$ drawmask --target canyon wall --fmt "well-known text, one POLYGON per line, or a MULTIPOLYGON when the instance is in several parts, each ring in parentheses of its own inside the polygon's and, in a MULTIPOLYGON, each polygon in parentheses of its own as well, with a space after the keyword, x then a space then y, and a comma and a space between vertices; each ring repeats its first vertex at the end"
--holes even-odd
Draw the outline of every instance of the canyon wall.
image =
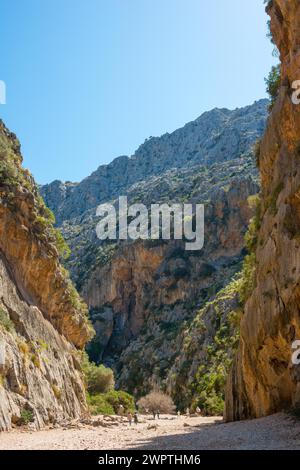
POLYGON ((59 260, 59 251, 64 245, 59 233, 52 227, 53 217, 42 201, 34 181, 28 170, 23 169, 19 142, 14 134, 10 133, 0 120, 0 430, 9 430, 13 425, 30 424, 35 428, 69 418, 75 418, 86 412, 85 392, 80 367, 80 355, 79 351, 92 336, 92 329, 87 317, 87 308, 78 295, 59 260))
POLYGON ((241 324, 241 335, 239 347, 227 385, 225 416, 227 420, 243 419, 263 416, 299 404, 300 400, 300 369, 291 363, 293 341, 300 338, 300 146, 300 106, 292 103, 292 83, 300 78, 300 2, 296 0, 271 0, 266 7, 271 19, 271 32, 280 53, 281 67, 281 83, 278 96, 269 118, 267 128, 260 147, 259 164, 262 185, 260 218, 258 226, 256 256, 255 289, 246 303, 244 314, 241 324))

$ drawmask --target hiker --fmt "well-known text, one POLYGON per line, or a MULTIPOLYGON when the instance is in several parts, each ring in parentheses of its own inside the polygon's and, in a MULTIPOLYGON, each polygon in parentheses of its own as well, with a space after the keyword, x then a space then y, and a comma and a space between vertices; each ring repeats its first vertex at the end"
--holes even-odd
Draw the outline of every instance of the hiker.
POLYGON ((160 410, 157 410, 156 414, 157 414, 158 419, 160 419, 160 410))
POLYGON ((138 422, 138 413, 136 412, 134 412, 134 422, 137 426, 138 422))
POLYGON ((156 415, 155 411, 152 411, 153 417, 154 421, 156 417, 156 415))
POLYGON ((130 411, 127 416, 130 427, 132 424, 132 414, 130 411))

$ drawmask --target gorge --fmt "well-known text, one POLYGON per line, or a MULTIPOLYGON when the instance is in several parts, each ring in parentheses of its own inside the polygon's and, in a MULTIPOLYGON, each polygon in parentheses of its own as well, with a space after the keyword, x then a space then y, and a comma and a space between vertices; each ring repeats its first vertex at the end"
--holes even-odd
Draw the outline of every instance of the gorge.
MULTIPOLYGON (((197 378, 203 367, 203 378, 208 381, 215 373, 217 382, 201 400, 200 405, 210 413, 222 412, 224 398, 221 384, 225 378, 236 341, 239 295, 229 287, 230 295, 223 294, 223 289, 240 270, 245 253, 244 235, 254 210, 256 195, 259 190, 253 147, 264 131, 267 115, 268 100, 261 100, 250 106, 232 111, 221 109, 212 110, 173 133, 147 140, 132 157, 119 157, 110 164, 101 167, 80 183, 64 183, 56 181, 40 189, 47 205, 52 209, 72 253, 66 264, 77 287, 88 305, 96 336, 88 347, 90 358, 114 369, 118 386, 139 397, 156 385, 170 392, 177 406, 183 408, 196 402, 203 379, 197 378), (185 240, 100 241, 95 232, 97 220, 95 216, 97 205, 111 203, 117 207, 119 194, 126 196, 129 204, 143 204, 149 208, 154 204, 205 204, 205 245, 201 251, 185 251, 185 240), (208 361, 204 351, 214 343, 214 336, 224 334, 224 340, 215 349, 208 361), (219 303, 224 311, 224 316, 217 314, 219 303), (217 305, 213 307, 214 298, 217 305)), ((239 286, 242 281, 234 280, 239 286)))
MULTIPOLYGON (((125 390, 138 399, 153 389, 159 389, 171 396, 178 410, 201 408, 204 415, 222 415, 227 422, 264 417, 285 410, 300 410, 300 369, 293 359, 293 346, 300 338, 300 107, 295 101, 295 84, 300 78, 300 3, 296 0, 271 0, 266 2, 272 36, 280 54, 280 73, 271 101, 263 99, 245 107, 232 110, 215 108, 174 132, 147 139, 131 156, 119 156, 107 165, 102 165, 79 183, 57 181, 38 187, 29 171, 23 168, 20 142, 0 120, 0 431, 24 425, 37 429, 89 415, 82 366, 83 349, 87 350, 90 360, 114 370, 117 389, 125 390), (185 240, 134 240, 120 239, 102 240, 97 237, 97 207, 103 203, 115 208, 121 195, 126 197, 130 205, 143 204, 148 212, 153 204, 203 204, 205 208, 205 242, 202 250, 185 250, 185 240)), ((116 232, 121 225, 116 221, 116 232)))

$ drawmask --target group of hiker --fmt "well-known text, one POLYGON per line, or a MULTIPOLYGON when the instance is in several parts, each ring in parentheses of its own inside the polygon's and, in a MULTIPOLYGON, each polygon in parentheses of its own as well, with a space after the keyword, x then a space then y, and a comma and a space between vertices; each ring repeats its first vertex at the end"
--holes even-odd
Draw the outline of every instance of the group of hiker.
MULTIPOLYGON (((133 413, 129 411, 127 414, 127 417, 129 425, 131 426, 133 422, 137 425, 138 423, 138 412, 136 411, 133 413)), ((160 419, 160 410, 156 410, 156 411, 152 410, 153 419, 160 419)), ((119 416, 124 416, 125 409, 124 409, 123 405, 120 405, 118 411, 119 416)), ((202 412, 200 408, 197 406, 195 410, 196 416, 200 416, 202 412)), ((191 416, 190 409, 187 407, 185 411, 185 415, 186 417, 190 417, 191 416)), ((144 410, 148 416, 149 413, 149 409, 144 410)), ((181 412, 179 411, 178 410, 177 415, 179 417, 181 416, 181 412)))
MULTIPOLYGON (((198 416, 200 416, 202 412, 200 408, 197 406, 195 410, 195 414, 198 416)), ((185 416, 190 418, 191 414, 189 407, 187 407, 186 409, 185 416)), ((179 411, 177 411, 177 416, 179 417, 181 416, 181 412, 179 411)))
POLYGON ((129 425, 131 426, 133 420, 136 425, 138 424, 138 413, 136 412, 134 412, 133 416, 131 412, 128 412, 127 416, 129 425))
MULTIPOLYGON (((136 424, 138 424, 138 415, 137 411, 132 414, 130 411, 127 413, 127 417, 129 425, 131 426, 133 421, 136 424)), ((118 415, 120 416, 124 416, 125 412, 124 406, 121 404, 120 403, 118 410, 118 415)))

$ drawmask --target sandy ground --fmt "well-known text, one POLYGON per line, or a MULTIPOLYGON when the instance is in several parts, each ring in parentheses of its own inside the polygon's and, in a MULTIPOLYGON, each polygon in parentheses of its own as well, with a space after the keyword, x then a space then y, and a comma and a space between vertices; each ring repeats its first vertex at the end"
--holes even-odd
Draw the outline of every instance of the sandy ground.
POLYGON ((162 416, 160 420, 155 421, 149 417, 142 417, 139 424, 130 426, 125 420, 111 421, 110 418, 96 417, 93 425, 74 423, 65 427, 39 431, 17 430, 7 433, 0 433, 0 449, 56 449, 60 450, 67 449, 99 450, 120 449, 174 450, 235 449, 300 449, 300 422, 284 414, 277 414, 269 417, 250 421, 230 423, 222 423, 222 418, 184 417, 162 416))

